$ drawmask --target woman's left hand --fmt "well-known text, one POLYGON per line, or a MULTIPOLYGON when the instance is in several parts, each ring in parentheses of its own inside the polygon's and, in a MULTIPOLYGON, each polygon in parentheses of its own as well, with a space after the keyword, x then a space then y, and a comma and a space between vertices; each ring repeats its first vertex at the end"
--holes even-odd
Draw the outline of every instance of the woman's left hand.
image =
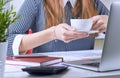
POLYGON ((96 15, 98 16, 94 16, 90 18, 93 22, 92 30, 98 30, 100 32, 98 33, 106 32, 107 24, 108 20, 108 16, 106 15, 96 15))

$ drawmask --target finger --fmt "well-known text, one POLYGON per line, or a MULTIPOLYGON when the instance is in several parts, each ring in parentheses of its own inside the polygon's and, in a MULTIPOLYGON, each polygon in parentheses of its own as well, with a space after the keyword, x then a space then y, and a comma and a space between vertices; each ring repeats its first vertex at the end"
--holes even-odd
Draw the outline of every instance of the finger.
POLYGON ((93 25, 97 23, 98 20, 100 20, 100 17, 98 16, 92 16, 94 17, 90 18, 93 22, 93 25))
POLYGON ((104 24, 105 23, 101 20, 97 21, 97 22, 93 27, 94 31, 95 30, 100 26, 104 24))
POLYGON ((101 26, 98 28, 99 32, 105 31, 105 29, 106 29, 104 25, 102 26, 101 26))
POLYGON ((74 40, 81 39, 88 37, 88 35, 83 35, 85 36, 77 36, 74 38, 70 38, 65 41, 68 41, 69 42, 74 40))
POLYGON ((85 36, 89 34, 85 32, 71 32, 69 31, 67 32, 63 35, 69 38, 75 38, 77 36, 85 36))
POLYGON ((87 34, 79 34, 79 35, 67 36, 65 39, 66 41, 79 39, 84 38, 90 36, 87 34))
POLYGON ((101 20, 100 20, 91 28, 94 30, 98 30, 99 27, 105 23, 101 20))
POLYGON ((100 29, 99 32, 102 33, 102 32, 106 32, 106 27, 104 27, 100 29))
POLYGON ((98 33, 105 32, 107 27, 106 28, 106 24, 102 24, 104 25, 98 26, 97 30, 100 32, 98 33))

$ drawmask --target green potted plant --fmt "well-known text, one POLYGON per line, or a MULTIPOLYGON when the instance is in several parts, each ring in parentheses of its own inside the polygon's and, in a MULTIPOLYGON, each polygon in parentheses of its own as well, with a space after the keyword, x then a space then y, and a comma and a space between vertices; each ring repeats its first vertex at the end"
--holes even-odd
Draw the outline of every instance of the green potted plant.
POLYGON ((7 37, 6 34, 6 29, 10 30, 7 28, 11 25, 10 24, 14 23, 17 19, 16 14, 17 13, 13 11, 13 5, 11 5, 9 9, 6 9, 5 7, 7 4, 8 3, 12 0, 0 0, 0 42, 5 42, 7 37))
POLYGON ((3 74, 4 70, 4 65, 1 64, 5 64, 5 60, 7 52, 7 34, 6 33, 10 31, 9 28, 10 24, 14 23, 18 18, 17 16, 16 18, 16 12, 14 12, 13 7, 13 5, 11 5, 7 10, 6 5, 12 0, 0 0, 0 77, 4 78, 2 77, 4 73, 3 74))

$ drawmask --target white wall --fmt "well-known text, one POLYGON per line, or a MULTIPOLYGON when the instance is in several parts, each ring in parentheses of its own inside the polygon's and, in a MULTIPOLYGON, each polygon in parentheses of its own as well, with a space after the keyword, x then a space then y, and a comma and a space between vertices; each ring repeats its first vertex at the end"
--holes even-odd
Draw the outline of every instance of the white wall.
POLYGON ((110 8, 110 6, 112 2, 116 1, 120 1, 120 0, 101 0, 106 6, 109 10, 110 8))

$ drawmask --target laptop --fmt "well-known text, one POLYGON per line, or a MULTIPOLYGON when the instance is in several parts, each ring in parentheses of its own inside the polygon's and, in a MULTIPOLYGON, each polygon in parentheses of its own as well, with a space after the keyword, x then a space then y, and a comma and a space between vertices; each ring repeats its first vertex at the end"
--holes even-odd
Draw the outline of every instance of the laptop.
POLYGON ((113 3, 112 3, 109 16, 108 25, 106 33, 105 40, 103 48, 101 57, 100 59, 86 60, 81 60, 83 61, 79 60, 66 62, 64 64, 71 66, 72 66, 76 67, 90 70, 104 72, 102 71, 107 71, 116 70, 120 69, 120 2, 115 2, 113 3))

